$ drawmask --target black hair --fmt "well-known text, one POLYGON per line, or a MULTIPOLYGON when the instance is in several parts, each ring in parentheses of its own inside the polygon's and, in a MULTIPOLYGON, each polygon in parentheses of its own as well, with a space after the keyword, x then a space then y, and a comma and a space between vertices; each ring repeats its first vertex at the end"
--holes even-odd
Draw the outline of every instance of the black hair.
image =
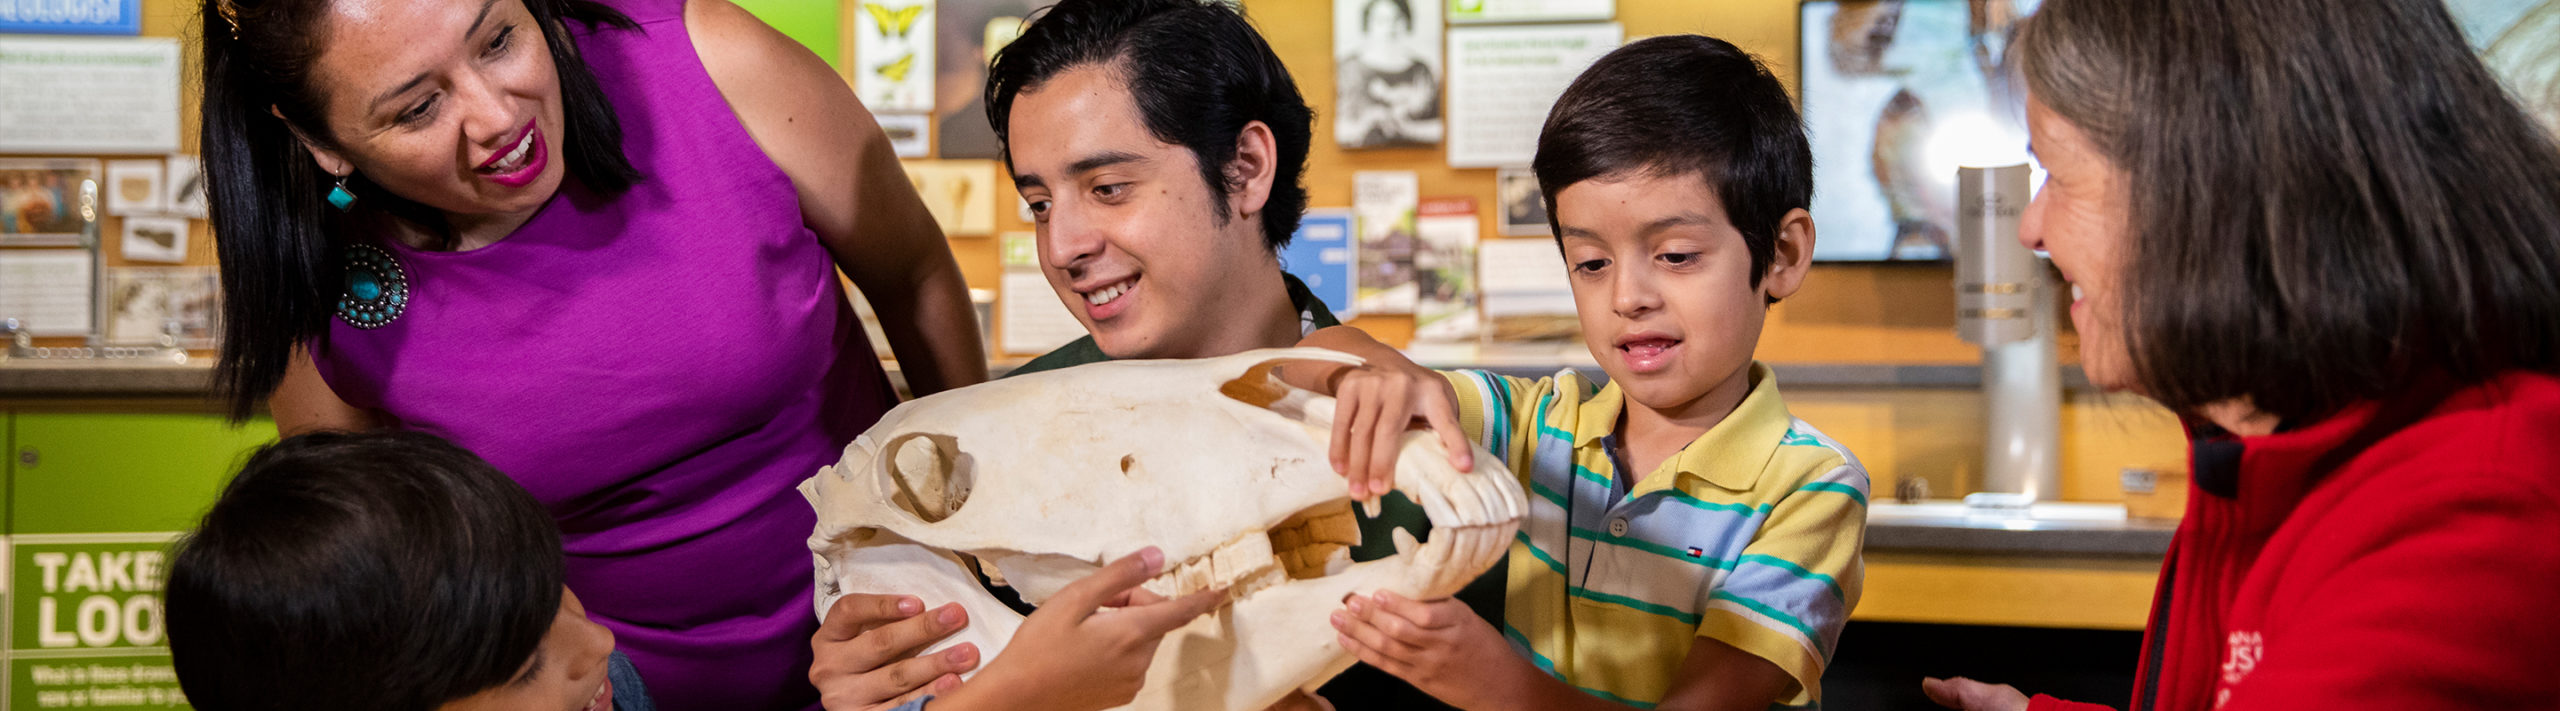
MULTIPOLYGON (((1221 2, 1196 0, 1064 0, 1030 19, 1022 35, 995 55, 986 91, 988 116, 1009 166, 1009 114, 1015 97, 1068 70, 1089 65, 1111 66, 1126 82, 1147 127, 1158 140, 1186 147, 1198 161, 1203 178, 1218 197, 1228 196, 1240 186, 1225 171, 1236 155, 1236 140, 1249 122, 1262 121, 1273 132, 1277 153, 1273 186, 1261 215, 1264 243, 1275 252, 1292 238, 1307 206, 1303 181, 1314 116, 1280 58, 1239 11, 1221 2)), ((1220 220, 1231 218, 1224 199, 1214 202, 1220 220)))
POLYGON ((1712 188, 1732 225, 1740 232, 1751 258, 1750 283, 1756 288, 1770 266, 1783 219, 1792 210, 1809 209, 1813 188, 1811 151, 1802 120, 1780 81, 1756 58, 1724 40, 1698 35, 1670 35, 1644 39, 1610 52, 1576 78, 1554 104, 1540 134, 1532 165, 1546 205, 1551 229, 1561 238, 1555 200, 1560 191, 1582 181, 1623 176, 1699 176, 1712 188))
POLYGON ((1370 22, 1369 17, 1371 9, 1380 4, 1388 4, 1395 10, 1408 28, 1414 27, 1415 23, 1409 0, 1368 0, 1362 6, 1360 17, 1361 27, 1363 31, 1370 29, 1370 22))
MULTIPOLYGON (((450 235, 439 212, 387 192, 356 176, 348 188, 360 197, 353 214, 339 212, 323 199, 336 179, 317 166, 300 141, 334 148, 336 139, 323 117, 323 96, 310 71, 322 51, 319 40, 329 0, 205 0, 200 12, 203 31, 202 150, 208 209, 220 263, 224 336, 215 382, 237 422, 282 381, 292 349, 307 342, 323 345, 344 281, 343 248, 354 240, 364 212, 415 222, 431 233, 450 235)), ((565 20, 637 31, 636 23, 596 0, 522 0, 540 27, 559 78, 565 119, 560 153, 569 175, 597 194, 617 197, 640 178, 622 150, 622 132, 612 106, 575 48, 565 20)))
POLYGON ((2153 0, 2145 2, 2047 1, 2023 26, 2017 49, 2031 96, 2086 136, 2130 185, 2116 309, 2136 388, 2175 411, 2193 414, 2213 403, 2238 399, 2295 427, 2329 416, 2357 400, 2379 399, 2439 372, 2457 383, 2479 382, 2511 369, 2560 374, 2560 149, 2478 58, 2441 0, 2153 0))
POLYGON ((552 626, 563 600, 564 567, 559 535, 550 516, 524 489, 471 453, 432 435, 402 432, 350 433, 320 432, 287 438, 254 453, 175 555, 165 589, 166 622, 174 667, 186 697, 197 709, 372 709, 426 711, 508 681, 522 668, 552 626))

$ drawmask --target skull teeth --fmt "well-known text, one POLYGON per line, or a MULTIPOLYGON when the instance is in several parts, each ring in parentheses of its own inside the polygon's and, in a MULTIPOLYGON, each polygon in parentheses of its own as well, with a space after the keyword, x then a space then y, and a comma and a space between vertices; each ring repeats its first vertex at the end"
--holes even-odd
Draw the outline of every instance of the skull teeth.
MULTIPOLYGON (((1244 533, 1210 552, 1171 566, 1141 587, 1168 598, 1223 587, 1230 602, 1293 579, 1307 579, 1338 574, 1351 567, 1349 548, 1362 542, 1357 506, 1377 516, 1381 501, 1374 499, 1363 501, 1338 500, 1300 512, 1265 531, 1244 533)), ((1517 494, 1487 479, 1462 476, 1438 481, 1399 481, 1398 490, 1409 490, 1438 530, 1427 544, 1402 527, 1391 528, 1389 536, 1399 558, 1430 579, 1410 579, 1405 583, 1422 596, 1452 595, 1474 577, 1465 571, 1487 568, 1506 553, 1522 508, 1517 494)))
POLYGON ((1177 597, 1208 589, 1224 587, 1230 600, 1245 596, 1283 580, 1286 576, 1274 554, 1268 538, 1257 532, 1238 537, 1208 554, 1182 563, 1141 585, 1148 591, 1169 598, 1177 597))
POLYGON ((1271 529, 1268 539, 1269 546, 1286 570, 1287 578, 1303 579, 1332 574, 1348 564, 1348 548, 1361 542, 1359 522, 1347 504, 1338 502, 1301 513, 1271 529))

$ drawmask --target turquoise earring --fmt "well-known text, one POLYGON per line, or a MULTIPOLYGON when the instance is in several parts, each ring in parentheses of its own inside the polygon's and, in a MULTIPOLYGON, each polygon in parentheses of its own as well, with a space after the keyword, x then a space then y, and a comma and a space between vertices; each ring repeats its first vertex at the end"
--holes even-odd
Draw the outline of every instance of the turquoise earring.
POLYGON ((347 177, 339 176, 327 197, 330 204, 340 211, 348 211, 356 201, 356 196, 347 188, 347 177))

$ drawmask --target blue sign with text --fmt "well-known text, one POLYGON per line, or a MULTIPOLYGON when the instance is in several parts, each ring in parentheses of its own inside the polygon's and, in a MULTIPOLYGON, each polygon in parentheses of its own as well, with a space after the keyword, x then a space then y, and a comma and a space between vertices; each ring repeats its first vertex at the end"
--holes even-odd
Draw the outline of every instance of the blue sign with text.
POLYGON ((1292 240, 1282 251, 1280 257, 1286 272, 1300 278, 1314 295, 1339 317, 1347 319, 1353 315, 1353 274, 1355 241, 1351 239, 1352 217, 1348 210, 1308 210, 1292 240))
POLYGON ((0 0, 0 33, 111 35, 140 35, 140 0, 0 0))

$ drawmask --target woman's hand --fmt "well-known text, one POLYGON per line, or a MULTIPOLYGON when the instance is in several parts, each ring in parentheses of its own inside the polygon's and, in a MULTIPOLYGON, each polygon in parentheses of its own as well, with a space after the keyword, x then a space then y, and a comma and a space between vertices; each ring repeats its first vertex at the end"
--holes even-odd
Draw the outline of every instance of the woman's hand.
POLYGON ((1933 701, 1946 708, 1968 711, 2025 711, 2029 705, 2029 698, 2010 685, 1994 685, 1959 677, 1949 679, 1924 678, 1923 691, 1933 701))
POLYGON ((923 695, 949 692, 959 684, 959 675, 977 667, 980 653, 973 644, 963 644, 933 655, 909 658, 916 651, 943 639, 967 625, 967 614, 957 603, 946 605, 925 616, 922 602, 913 596, 848 594, 832 603, 827 616, 811 642, 814 658, 808 677, 821 693, 823 707, 831 711, 876 711, 892 708, 923 695))
POLYGON ((981 673, 930 704, 936 710, 1034 708, 1068 711, 1110 708, 1128 703, 1139 692, 1161 637, 1223 603, 1224 589, 1207 590, 1167 601, 1136 588, 1159 572, 1163 565, 1162 552, 1152 547, 1114 561, 1099 571, 1065 587, 1027 618, 1002 653, 981 673))

